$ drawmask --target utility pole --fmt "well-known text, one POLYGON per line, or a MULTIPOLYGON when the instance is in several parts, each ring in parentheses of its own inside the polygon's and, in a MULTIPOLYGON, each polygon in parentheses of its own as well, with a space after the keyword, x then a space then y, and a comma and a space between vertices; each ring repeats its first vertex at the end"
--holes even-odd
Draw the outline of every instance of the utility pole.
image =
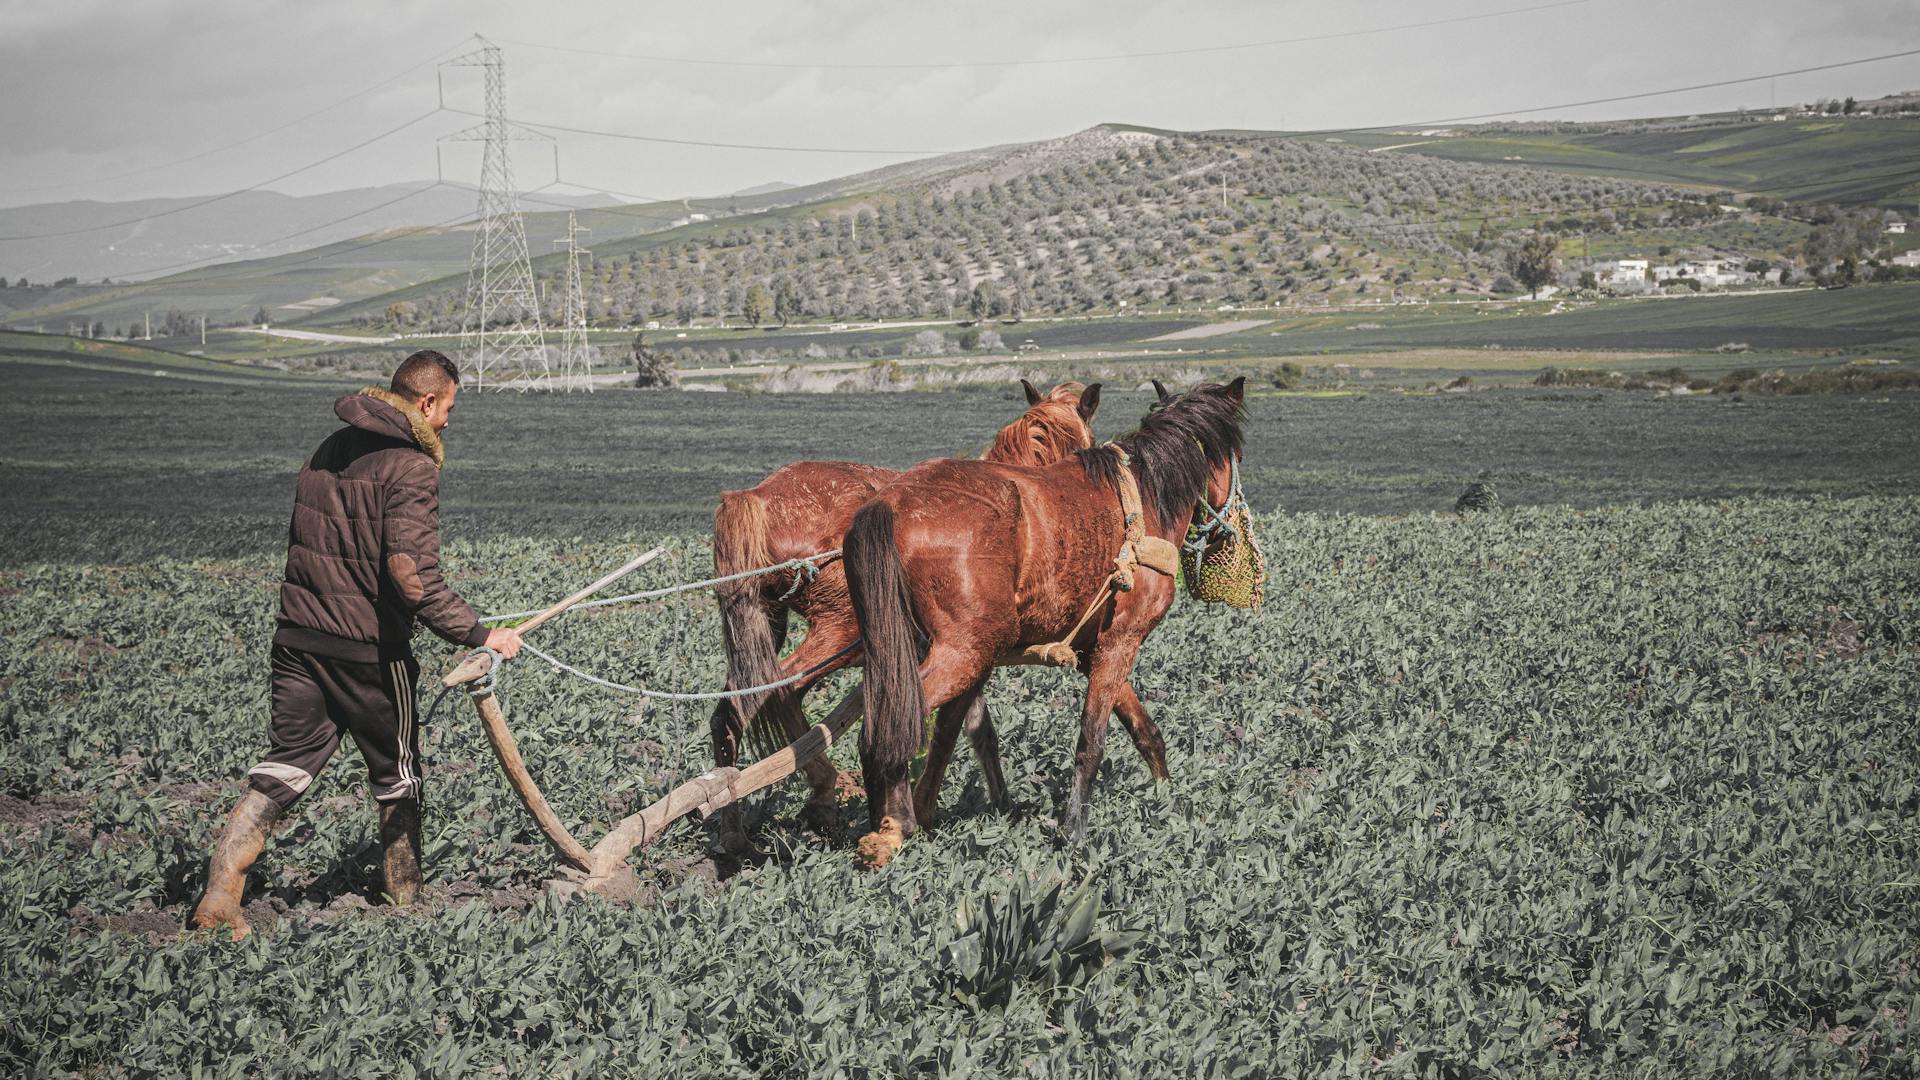
POLYGON ((549 137, 508 122, 504 109, 504 60, 499 46, 476 34, 480 48, 440 65, 483 68, 486 118, 479 125, 445 137, 450 140, 483 142, 483 155, 462 336, 477 386, 511 386, 521 390, 543 383, 550 370, 523 221, 514 187, 509 152, 511 141, 549 137))
POLYGON ((206 317, 203 313, 200 317, 200 343, 203 348, 206 344, 206 317))
POLYGON ((143 312, 145 328, 144 340, 152 340, 151 329, 151 317, 150 312, 143 312))
POLYGON ((593 348, 587 339, 586 306, 580 270, 580 256, 592 254, 578 246, 579 236, 592 230, 578 228, 575 211, 569 210, 566 236, 553 243, 566 245, 566 270, 562 301, 563 325, 560 358, 561 382, 569 393, 576 388, 592 393, 591 383, 593 348))

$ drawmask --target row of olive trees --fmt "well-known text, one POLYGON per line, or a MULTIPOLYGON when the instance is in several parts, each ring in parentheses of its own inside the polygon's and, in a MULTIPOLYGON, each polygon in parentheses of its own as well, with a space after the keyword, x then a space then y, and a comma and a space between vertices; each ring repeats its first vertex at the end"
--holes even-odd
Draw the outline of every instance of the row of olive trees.
MULTIPOLYGON (((759 325, 805 319, 943 317, 976 318, 1069 313, 1169 304, 1270 301, 1301 294, 1474 287, 1501 271, 1508 243, 1501 229, 1475 231, 1461 219, 1499 208, 1547 217, 1559 231, 1602 230, 1675 211, 1677 193, 1657 186, 1407 155, 1368 154, 1346 146, 1299 140, 1168 139, 1069 159, 1003 180, 966 176, 873 196, 857 210, 734 228, 703 240, 640 241, 597 262, 586 278, 589 318, 599 326, 726 319, 759 325)), ((415 312, 390 312, 390 321, 458 325, 458 297, 414 300, 415 312)))

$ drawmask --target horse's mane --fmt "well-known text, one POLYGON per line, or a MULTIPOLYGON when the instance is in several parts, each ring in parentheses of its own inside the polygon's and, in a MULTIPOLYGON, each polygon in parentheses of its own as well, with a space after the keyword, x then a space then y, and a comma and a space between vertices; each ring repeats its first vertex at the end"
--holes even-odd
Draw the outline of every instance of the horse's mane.
MULTIPOLYGON (((1228 387, 1203 383, 1143 418, 1138 430, 1113 441, 1127 452, 1141 488, 1142 500, 1163 524, 1183 520, 1205 496, 1209 473, 1241 450, 1243 406, 1228 394, 1228 387)), ((1093 482, 1118 487, 1120 463, 1118 455, 1108 446, 1080 452, 1079 457, 1086 476, 1093 482)))
POLYGON ((1065 459, 1070 453, 1087 448, 1091 441, 1087 425, 1078 412, 1079 384, 1063 384, 1021 416, 1000 430, 982 459, 1006 464, 1040 466, 1065 459))

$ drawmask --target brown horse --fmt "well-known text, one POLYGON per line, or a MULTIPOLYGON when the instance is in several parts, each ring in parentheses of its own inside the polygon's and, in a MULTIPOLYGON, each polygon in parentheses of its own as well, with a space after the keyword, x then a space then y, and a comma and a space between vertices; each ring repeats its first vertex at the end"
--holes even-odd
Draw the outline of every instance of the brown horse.
POLYGON ((1079 668, 1089 676, 1065 826, 1074 837, 1084 836, 1090 784, 1103 753, 1108 717, 1117 710, 1137 742, 1160 746, 1159 734, 1127 685, 1141 643, 1167 613, 1175 596, 1174 578, 1140 568, 1130 589, 1100 600, 1127 532, 1120 503, 1124 468, 1137 481, 1145 534, 1178 544, 1203 506, 1225 506, 1240 452, 1244 378, 1225 386, 1203 384, 1147 415, 1134 434, 1047 467, 1020 467, 980 461, 931 461, 907 471, 858 511, 844 540, 845 568, 865 656, 865 721, 859 746, 873 830, 859 845, 869 865, 881 866, 932 813, 958 722, 980 693, 997 660, 1071 636, 1079 668), (920 787, 908 795, 909 766, 923 744, 927 709, 940 710, 920 787))
MULTIPOLYGON (((821 666, 811 677, 779 690, 720 702, 711 718, 715 764, 732 765, 738 760, 743 734, 761 756, 805 733, 802 696, 823 677, 859 659, 855 652, 834 656, 859 640, 840 559, 821 560, 815 572, 790 570, 724 584, 717 589, 728 661, 727 689, 763 685, 821 666), (809 629, 804 642, 785 660, 779 656, 792 612, 806 618, 809 629)), ((838 548, 855 511, 882 487, 900 475, 897 471, 840 461, 802 461, 778 469, 754 488, 723 493, 716 513, 713 544, 717 575, 734 574, 838 548)), ((1029 409, 998 433, 985 459, 1028 466, 1050 464, 1092 446, 1091 422, 1099 403, 1100 385, 1061 384, 1044 396, 1022 379, 1029 409)), ((1008 802, 997 753, 997 737, 983 706, 965 721, 994 803, 1004 809, 1008 802)), ((837 771, 822 758, 806 767, 812 790, 807 815, 825 821, 837 815, 837 771)))

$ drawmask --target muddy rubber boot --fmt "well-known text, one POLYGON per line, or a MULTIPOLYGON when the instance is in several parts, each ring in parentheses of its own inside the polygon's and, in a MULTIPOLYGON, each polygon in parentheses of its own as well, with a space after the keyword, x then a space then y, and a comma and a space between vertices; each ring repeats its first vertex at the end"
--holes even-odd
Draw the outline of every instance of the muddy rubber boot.
POLYGON ((245 938, 252 930, 240 911, 247 873, 261 852, 271 826, 280 817, 280 808, 271 798, 256 790, 248 790, 235 805, 210 859, 206 889, 190 921, 193 929, 212 929, 229 926, 235 941, 245 938))
POLYGON ((419 803, 417 799, 402 799, 379 803, 380 826, 386 894, 396 906, 408 906, 414 902, 422 883, 422 873, 420 865, 420 826, 419 803))

